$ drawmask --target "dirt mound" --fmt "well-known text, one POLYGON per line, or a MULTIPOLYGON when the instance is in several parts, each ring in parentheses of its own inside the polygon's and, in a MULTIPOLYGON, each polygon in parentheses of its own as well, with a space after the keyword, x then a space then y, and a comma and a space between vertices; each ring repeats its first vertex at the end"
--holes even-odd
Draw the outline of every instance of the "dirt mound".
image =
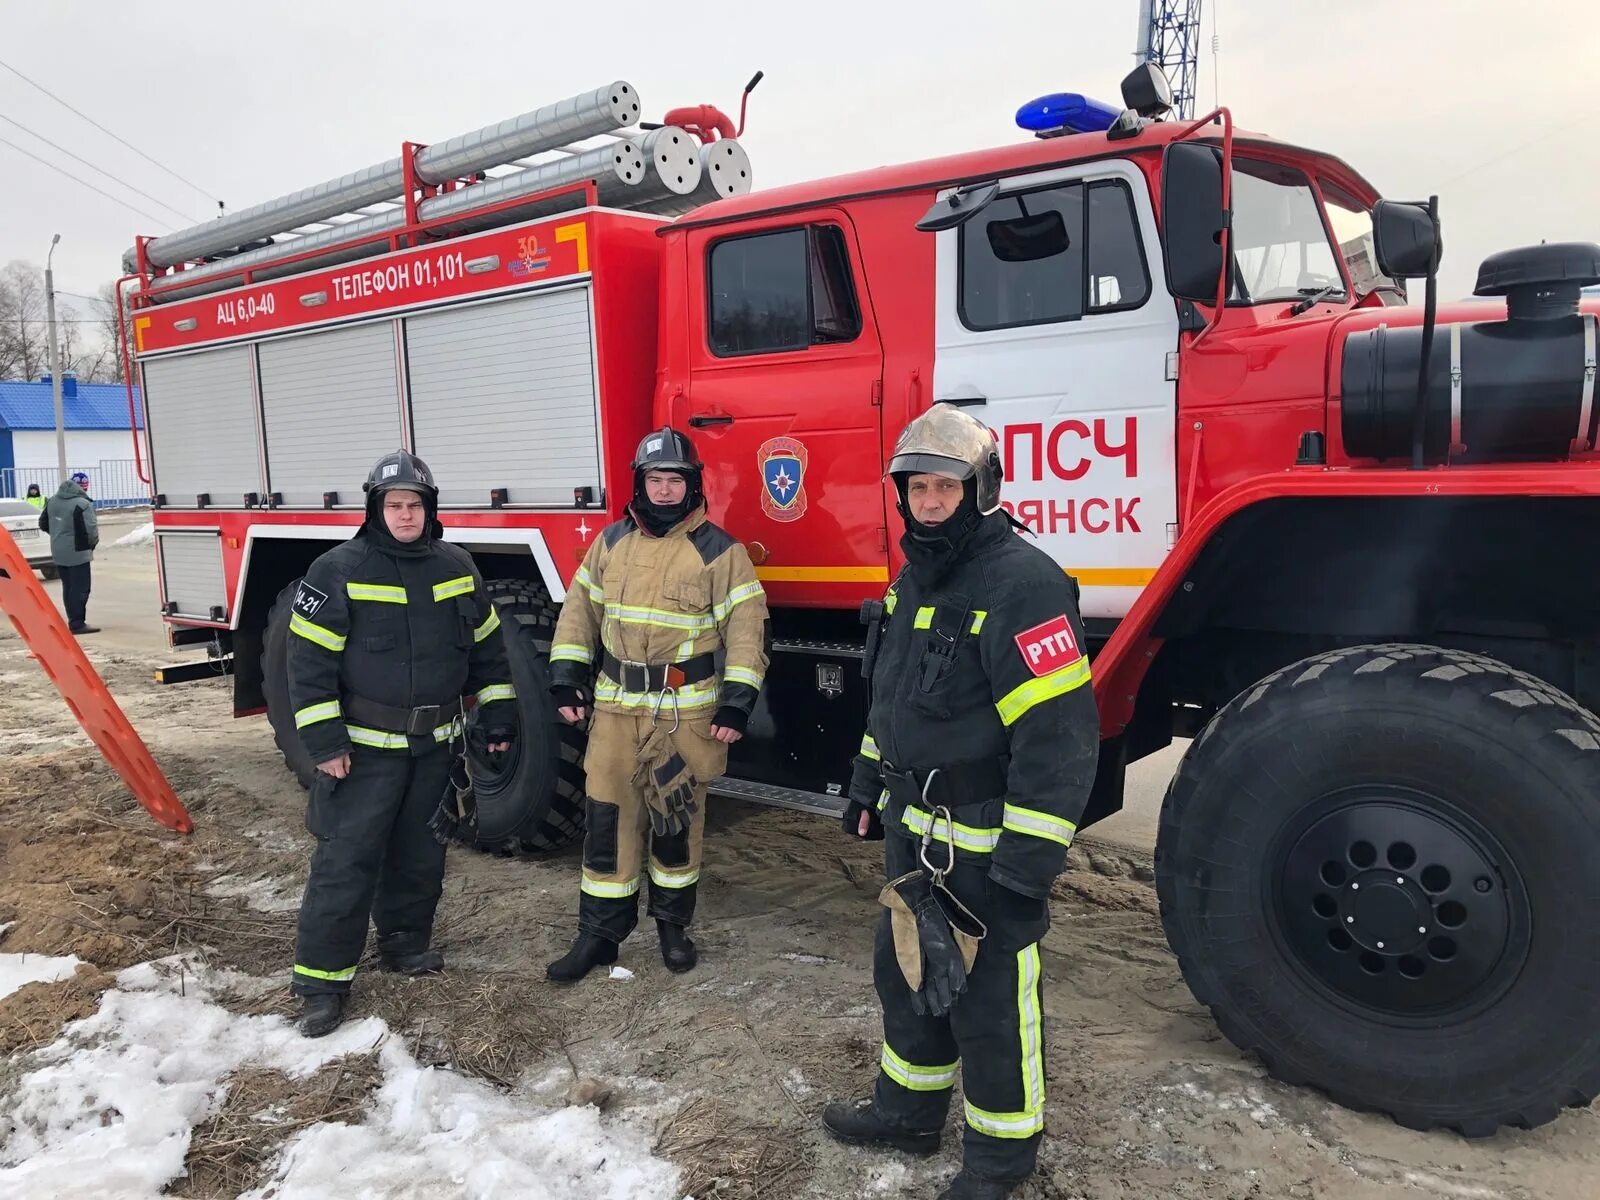
POLYGON ((11 923, 3 943, 6 951, 75 956, 109 970, 125 967, 153 956, 153 940, 161 924, 157 897, 187 866, 179 839, 148 820, 100 757, 76 752, 59 752, 11 761, 0 787, 0 923, 11 923))
POLYGON ((33 1049, 54 1042, 65 1024, 91 1015, 97 1008, 102 994, 115 983, 113 976, 86 964, 80 966, 72 977, 64 980, 28 984, 0 1000, 0 1057, 33 1049))

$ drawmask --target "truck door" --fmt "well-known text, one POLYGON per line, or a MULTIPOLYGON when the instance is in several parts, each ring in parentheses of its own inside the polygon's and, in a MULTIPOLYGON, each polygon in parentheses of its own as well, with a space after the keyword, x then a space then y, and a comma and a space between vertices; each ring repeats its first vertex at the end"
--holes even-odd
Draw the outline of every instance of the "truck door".
POLYGON ((689 238, 690 304, 698 306, 687 393, 672 400, 674 423, 689 429, 705 462, 709 515, 747 545, 774 604, 850 608, 869 595, 881 595, 888 577, 881 461, 881 346, 864 284, 855 232, 843 211, 826 210, 726 229, 695 230, 689 238))
POLYGON ((1175 383, 1169 380, 1168 361, 1179 345, 1176 311, 1161 278, 1161 255, 1146 178, 1134 164, 1111 160, 1005 179, 998 197, 964 224, 938 233, 934 398, 961 403, 998 433, 1005 467, 1004 504, 1080 582, 1085 617, 1122 618, 1159 567, 1176 532, 1175 383))

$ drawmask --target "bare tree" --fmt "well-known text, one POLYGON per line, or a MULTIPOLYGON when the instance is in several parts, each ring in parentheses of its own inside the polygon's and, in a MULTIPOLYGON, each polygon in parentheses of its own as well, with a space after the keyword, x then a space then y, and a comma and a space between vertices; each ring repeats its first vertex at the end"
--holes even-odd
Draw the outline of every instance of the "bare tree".
POLYGON ((42 272, 36 265, 13 260, 0 270, 0 378, 37 379, 48 367, 46 306, 42 272))
MULTIPOLYGON (((0 270, 0 379, 37 380, 49 371, 48 314, 41 268, 27 262, 13 261, 0 270)), ((87 313, 57 296, 58 339, 63 373, 72 373, 82 382, 121 382, 122 376, 118 337, 115 283, 105 283, 99 290, 99 299, 88 302, 87 313)))

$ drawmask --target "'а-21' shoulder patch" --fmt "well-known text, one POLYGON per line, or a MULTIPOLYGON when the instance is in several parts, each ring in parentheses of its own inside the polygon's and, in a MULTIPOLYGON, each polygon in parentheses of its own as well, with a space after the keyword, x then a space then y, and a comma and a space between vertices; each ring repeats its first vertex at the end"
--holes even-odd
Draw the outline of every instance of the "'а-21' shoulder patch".
POLYGON ((294 610, 306 619, 314 618, 329 599, 326 593, 303 581, 298 585, 293 604, 294 610))

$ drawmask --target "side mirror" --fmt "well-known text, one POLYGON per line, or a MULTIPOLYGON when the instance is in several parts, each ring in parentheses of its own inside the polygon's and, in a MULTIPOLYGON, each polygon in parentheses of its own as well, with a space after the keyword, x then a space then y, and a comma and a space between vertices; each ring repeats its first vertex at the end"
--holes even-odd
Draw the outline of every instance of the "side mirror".
POLYGON ((1392 278, 1426 278, 1436 270, 1442 257, 1442 237, 1437 221, 1431 213, 1429 204, 1379 200, 1373 212, 1374 251, 1380 271, 1392 278))
POLYGON ((1222 240, 1229 221, 1222 202, 1223 170, 1221 149, 1193 142, 1174 142, 1164 152, 1162 192, 1163 254, 1169 289, 1175 297, 1197 302, 1215 303, 1224 267, 1222 240))
POLYGON ((997 180, 968 186, 959 189, 943 199, 937 201, 917 223, 916 228, 924 232, 938 232, 958 227, 975 216, 991 203, 999 193, 1000 185, 997 180))

